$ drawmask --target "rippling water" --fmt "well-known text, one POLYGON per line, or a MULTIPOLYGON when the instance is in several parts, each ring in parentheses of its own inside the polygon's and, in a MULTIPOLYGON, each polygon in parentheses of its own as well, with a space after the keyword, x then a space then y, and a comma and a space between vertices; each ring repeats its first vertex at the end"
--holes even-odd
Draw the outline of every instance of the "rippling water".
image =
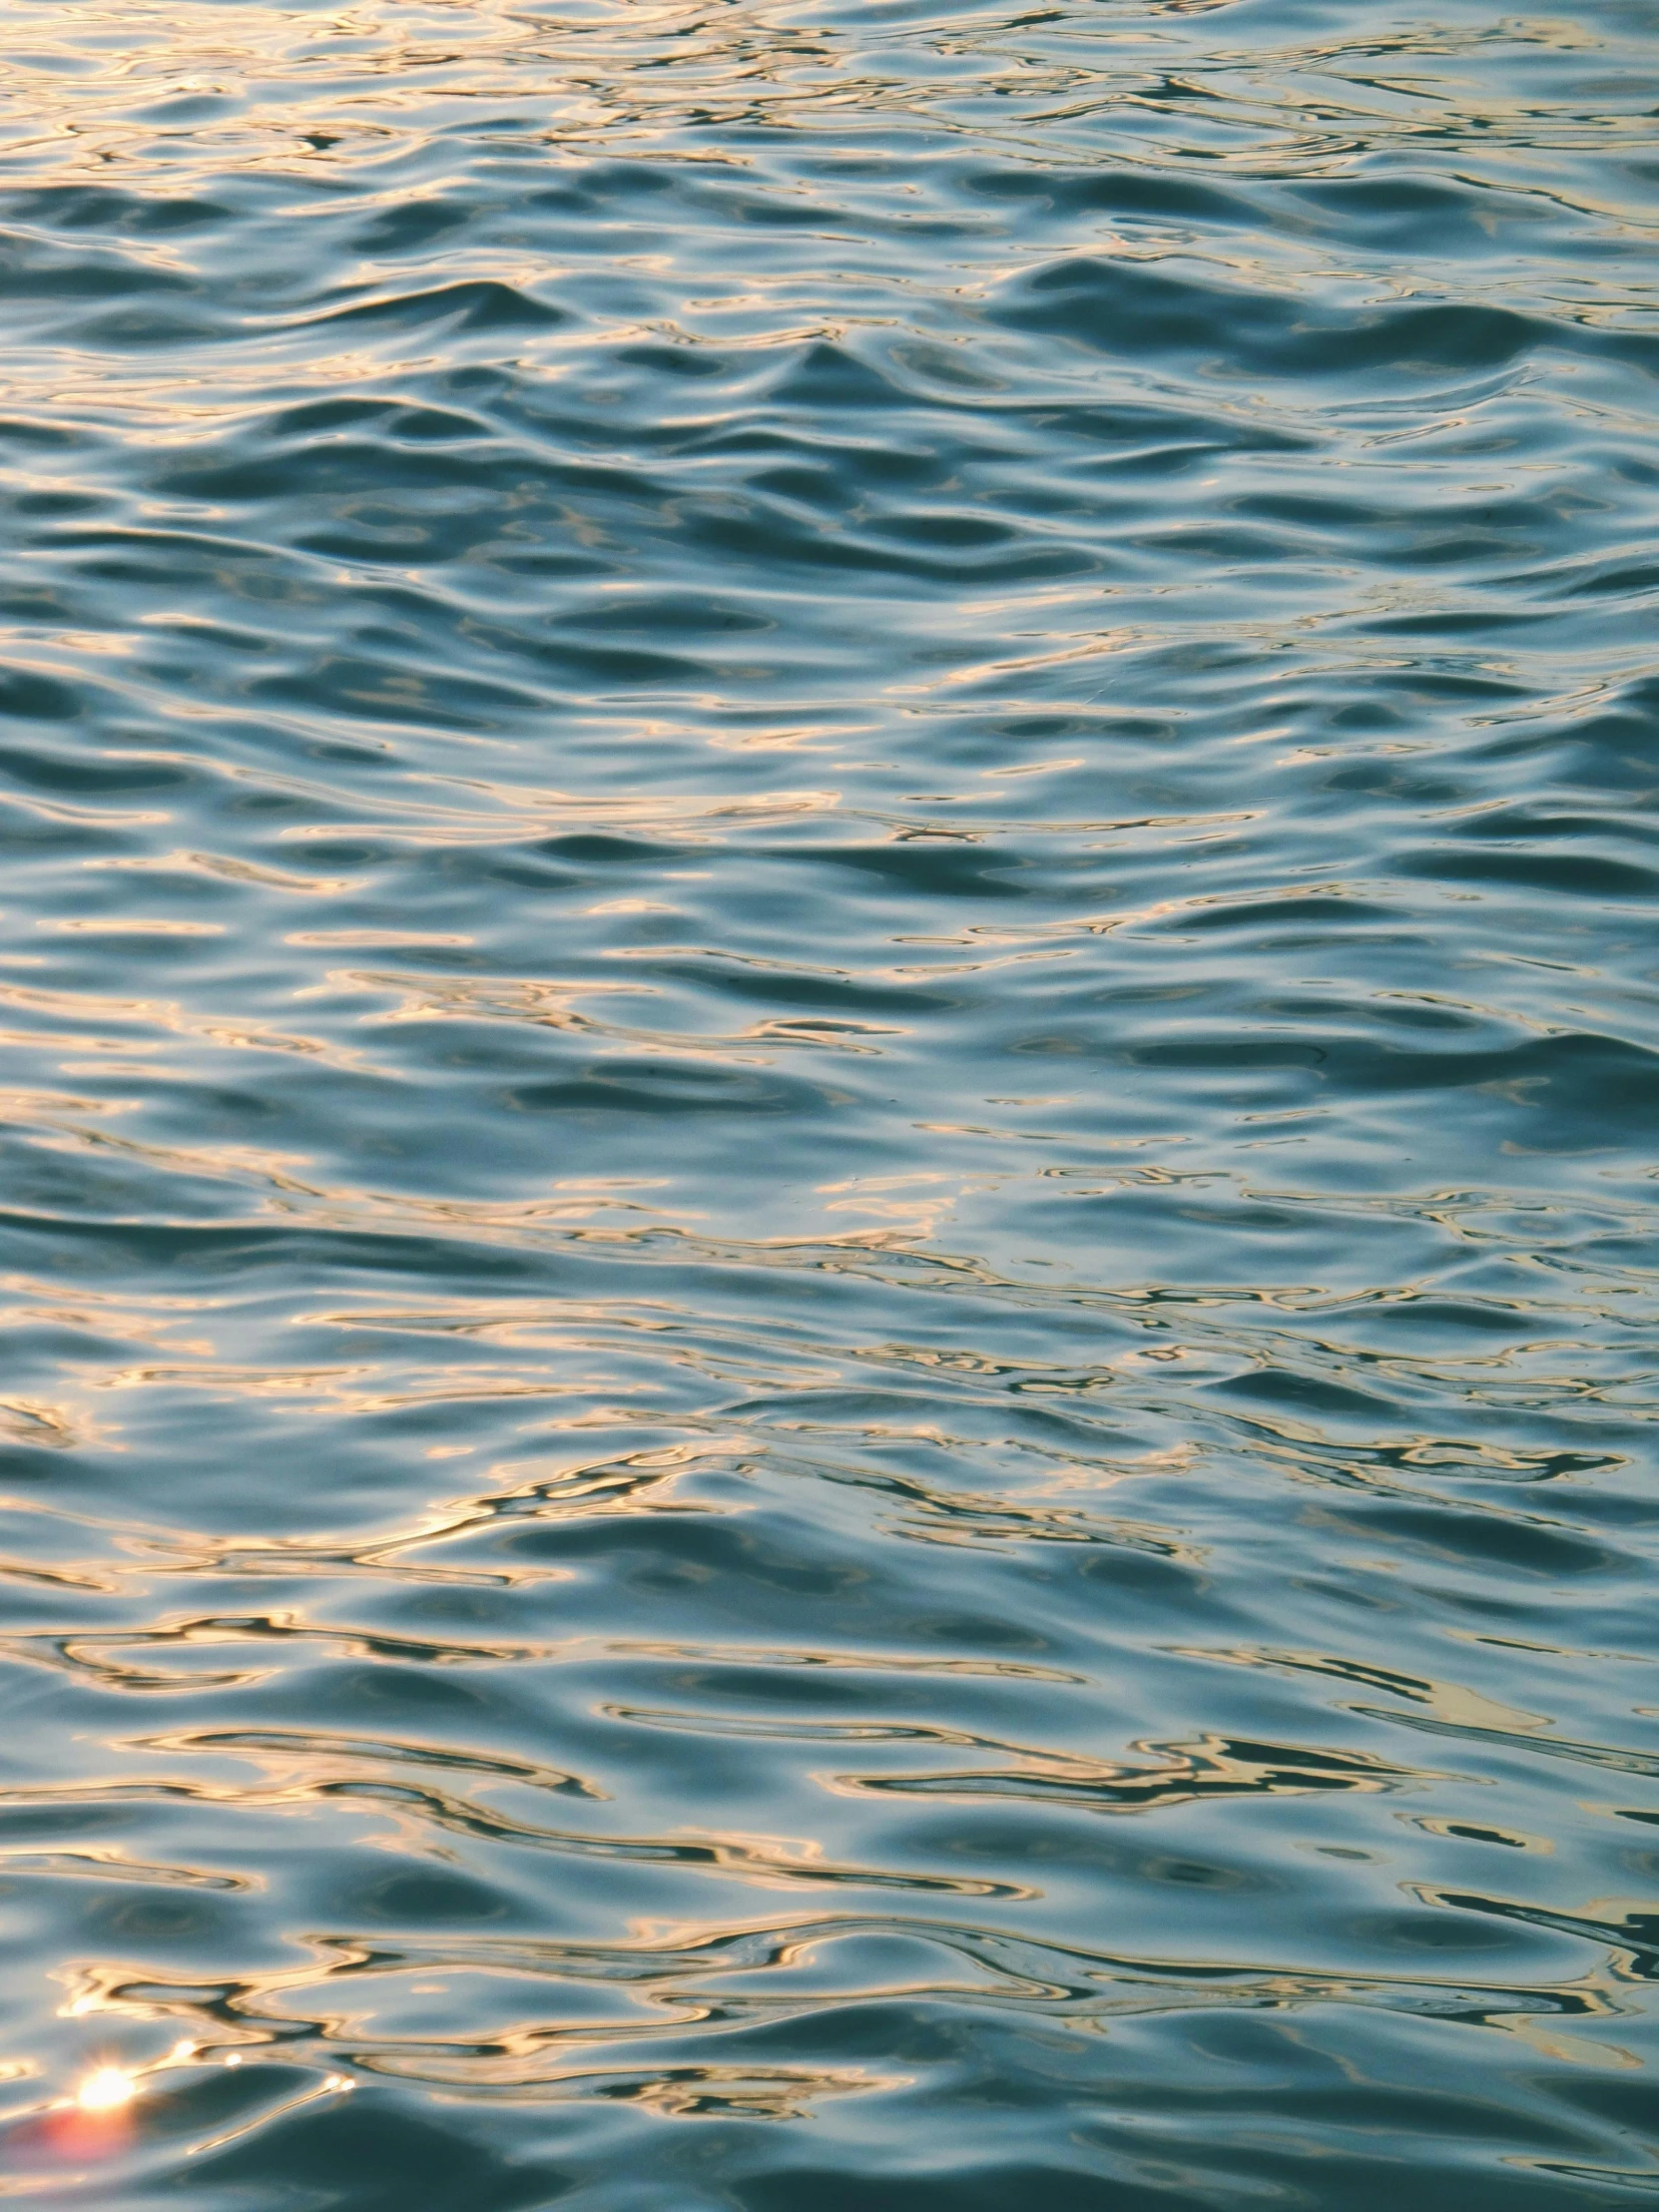
POLYGON ((386 2212, 1569 2212, 1659 2193, 1659 1637, 1653 1581, 1659 430, 1659 16, 1630 0, 1541 15, 1315 0, 366 0, 354 6, 12 0, 0 77, 4 1156, 0 2190, 90 2208, 386 2212), (138 2077, 127 2105, 65 2108, 94 2066, 138 2077))

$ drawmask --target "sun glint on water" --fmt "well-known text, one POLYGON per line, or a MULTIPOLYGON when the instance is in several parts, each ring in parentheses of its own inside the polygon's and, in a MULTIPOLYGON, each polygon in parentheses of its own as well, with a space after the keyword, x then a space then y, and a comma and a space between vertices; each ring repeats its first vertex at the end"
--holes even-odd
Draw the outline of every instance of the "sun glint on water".
POLYGON ((136 2094, 135 2078, 122 2068, 112 2065, 98 2068, 87 2077, 78 2091, 76 2101, 82 2110, 89 2113, 104 2113, 124 2108, 136 2094))

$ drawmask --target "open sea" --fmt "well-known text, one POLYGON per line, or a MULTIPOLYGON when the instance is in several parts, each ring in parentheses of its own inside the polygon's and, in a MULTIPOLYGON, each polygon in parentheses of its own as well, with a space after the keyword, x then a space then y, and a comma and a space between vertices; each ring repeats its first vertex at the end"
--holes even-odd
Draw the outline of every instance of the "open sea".
POLYGON ((103 2212, 1637 2212, 1659 2177, 1659 3, 1382 0, 6 0, 0 32, 0 2200, 103 2212))

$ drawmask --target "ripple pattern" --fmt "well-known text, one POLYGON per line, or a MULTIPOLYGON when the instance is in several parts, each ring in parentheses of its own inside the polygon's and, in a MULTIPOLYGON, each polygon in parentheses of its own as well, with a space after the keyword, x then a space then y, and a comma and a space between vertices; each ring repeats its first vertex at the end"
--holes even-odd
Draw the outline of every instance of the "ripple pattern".
POLYGON ((1564 17, 1292 0, 13 0, 0 76, 0 1645, 11 1721, 0 1749, 0 2187, 74 2211, 624 2212, 1614 2212, 1659 2192, 1659 1529, 1654 1494, 1659 825, 1659 27, 1644 0, 1592 0, 1564 17), (139 2094, 108 2118, 65 2104, 89 2066, 128 2068, 139 2094))

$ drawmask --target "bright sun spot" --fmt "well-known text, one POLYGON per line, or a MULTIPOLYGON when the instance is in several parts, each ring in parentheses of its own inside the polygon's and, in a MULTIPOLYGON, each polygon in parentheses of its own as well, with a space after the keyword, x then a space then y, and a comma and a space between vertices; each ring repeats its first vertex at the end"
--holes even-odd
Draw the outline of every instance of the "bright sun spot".
POLYGON ((97 2069, 82 2084, 76 2099, 82 2109, 89 2112, 108 2112, 123 2106, 131 2100, 135 2092, 133 2077, 118 2067, 108 2066, 97 2069))

